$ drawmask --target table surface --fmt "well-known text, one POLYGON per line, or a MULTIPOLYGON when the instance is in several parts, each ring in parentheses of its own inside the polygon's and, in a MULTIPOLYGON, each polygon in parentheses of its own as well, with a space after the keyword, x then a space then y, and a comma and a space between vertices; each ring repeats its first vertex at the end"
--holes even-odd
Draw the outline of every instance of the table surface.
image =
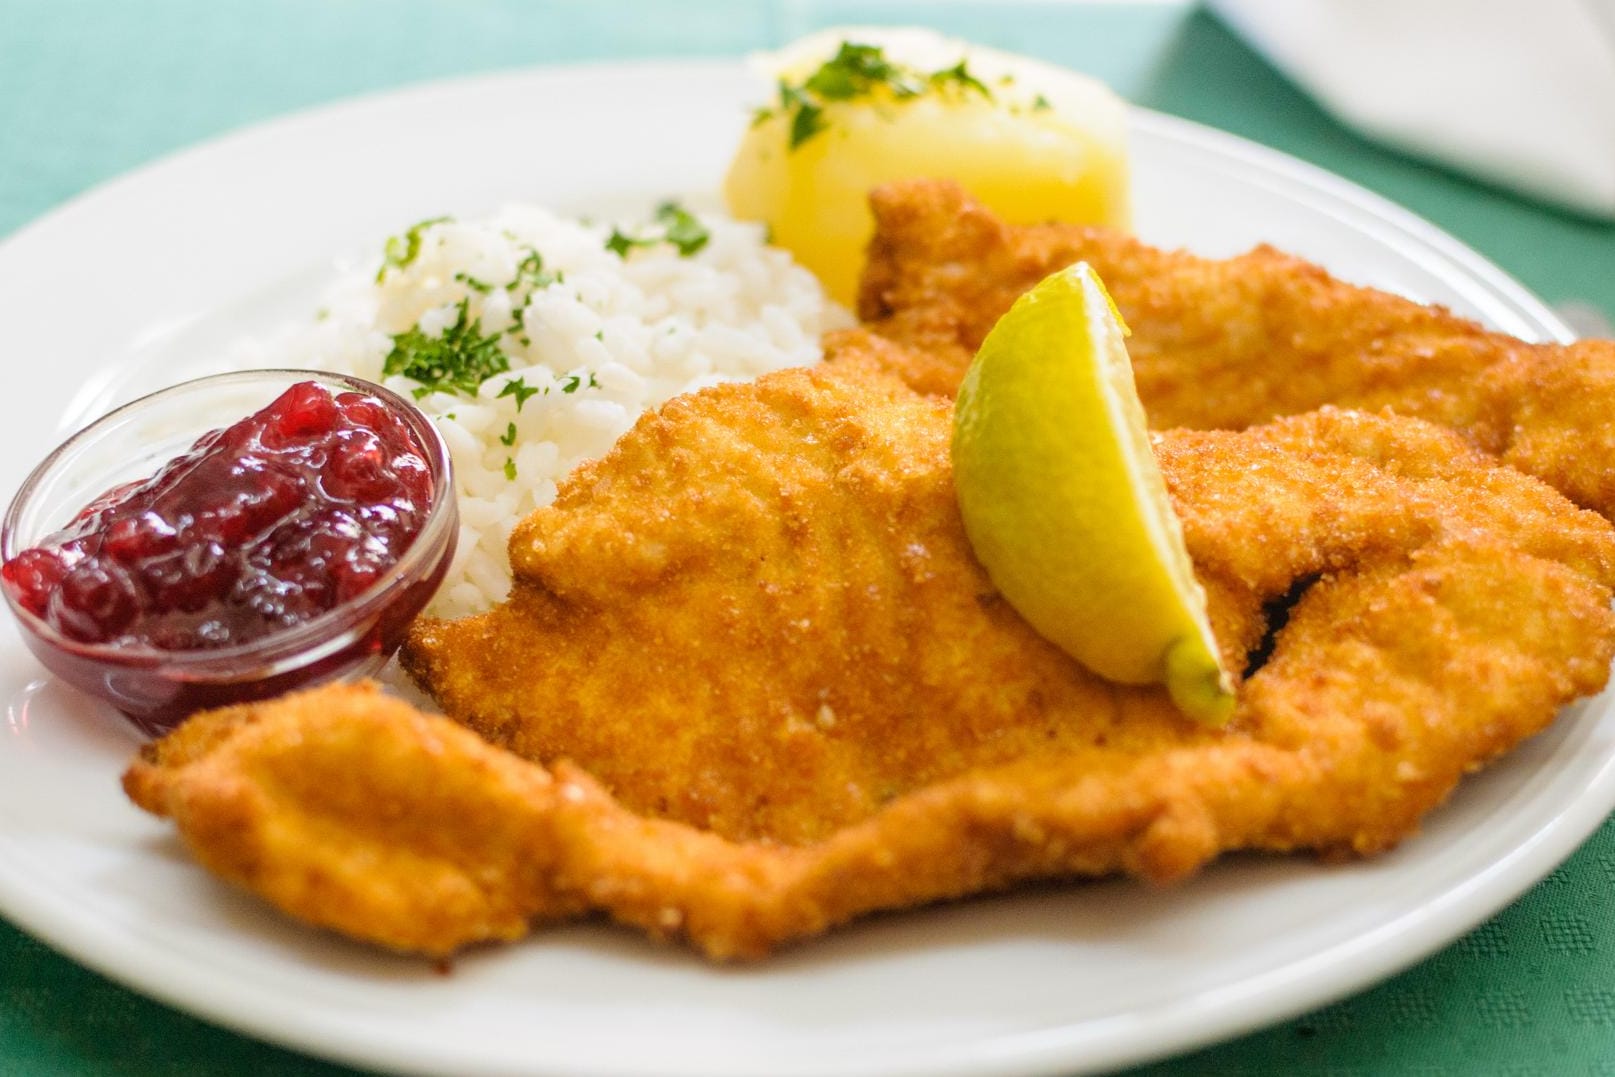
MULTIPOLYGON (((922 23, 1089 71, 1141 104, 1240 134, 1333 170, 1417 212, 1489 257, 1551 304, 1580 303, 1615 318, 1615 226, 1555 212, 1368 143, 1336 124, 1208 14, 1188 4, 804 0, 547 0, 146 0, 0 0, 0 237, 101 181, 198 140, 290 110, 424 79, 558 61, 633 57, 734 55, 837 22, 922 23)), ((1290 1022, 1135 1072, 1157 1076, 1323 1072, 1334 1075, 1615 1074, 1615 824, 1606 823, 1574 857, 1510 907, 1457 943, 1380 986, 1290 1022)), ((69 961, 0 920, 0 1077, 237 1073, 338 1075, 353 1072, 231 1034, 142 998, 69 961)))

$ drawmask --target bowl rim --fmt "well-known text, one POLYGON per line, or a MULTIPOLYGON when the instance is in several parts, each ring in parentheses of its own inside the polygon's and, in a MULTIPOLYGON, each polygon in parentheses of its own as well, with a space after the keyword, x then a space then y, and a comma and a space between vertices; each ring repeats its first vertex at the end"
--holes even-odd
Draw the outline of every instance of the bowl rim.
POLYGON ((0 585, 8 608, 31 634, 53 647, 85 660, 135 669, 163 667, 163 674, 177 680, 236 681, 255 680, 307 664, 350 644, 386 608, 398 590, 430 575, 437 559, 453 556, 459 518, 450 450, 436 424, 410 400, 384 385, 346 373, 289 367, 275 367, 223 372, 192 378, 152 391, 110 410, 65 439, 29 472, 9 505, 0 526, 0 563, 8 563, 18 554, 20 518, 30 499, 64 461, 134 414, 209 386, 233 383, 284 382, 284 387, 311 380, 335 391, 354 391, 373 397, 400 415, 417 437, 432 479, 431 499, 425 520, 403 554, 360 594, 304 622, 243 643, 213 649, 167 650, 140 644, 88 643, 68 638, 18 603, 9 586, 0 585))

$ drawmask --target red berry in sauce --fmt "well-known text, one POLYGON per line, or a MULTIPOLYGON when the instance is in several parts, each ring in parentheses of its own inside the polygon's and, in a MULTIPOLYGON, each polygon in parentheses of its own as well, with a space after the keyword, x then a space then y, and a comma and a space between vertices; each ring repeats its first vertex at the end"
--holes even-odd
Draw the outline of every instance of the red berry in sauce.
POLYGON ((239 645, 315 618, 361 593, 390 567, 419 534, 430 508, 432 480, 420 441, 402 418, 371 397, 355 392, 334 393, 310 381, 293 385, 267 407, 231 426, 204 435, 149 479, 116 487, 92 501, 68 526, 3 564, 0 576, 16 601, 65 637, 83 643, 145 646, 166 650, 206 650, 239 645))

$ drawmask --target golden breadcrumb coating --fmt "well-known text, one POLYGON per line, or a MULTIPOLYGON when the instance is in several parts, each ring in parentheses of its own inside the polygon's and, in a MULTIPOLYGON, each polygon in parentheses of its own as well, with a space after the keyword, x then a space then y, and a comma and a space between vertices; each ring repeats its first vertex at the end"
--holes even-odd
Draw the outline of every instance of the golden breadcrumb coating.
MULTIPOLYGON (((1615 516, 1615 341, 1588 340, 1569 345, 1527 343, 1455 316, 1446 310, 1337 280, 1317 266, 1264 245, 1225 261, 1154 248, 1120 231, 1062 224, 1006 226, 952 182, 925 180, 892 184, 872 194, 876 228, 860 290, 859 314, 873 332, 913 347, 890 352, 891 367, 919 391, 951 395, 985 333, 1020 294, 1057 269, 1085 259, 1104 281, 1133 334, 1128 342, 1141 398, 1154 428, 1237 429, 1328 405, 1374 410, 1386 407, 1458 429, 1483 450, 1545 481, 1584 507, 1615 516)), ((834 335, 826 344, 832 361, 849 344, 834 335)), ((867 350, 853 330, 851 349, 867 350)))
POLYGON ((399 949, 439 954, 595 909, 658 937, 683 937, 714 959, 753 957, 871 911, 935 902, 1038 878, 1128 873, 1162 884, 1183 878, 1226 849, 1369 855, 1396 844, 1470 772, 1547 725, 1567 702, 1603 686, 1615 646, 1615 530, 1543 484, 1487 457, 1450 430, 1413 419, 1328 409, 1241 431, 1160 433, 1155 446, 1226 656, 1242 677, 1234 720, 1217 730, 1185 721, 1161 692, 1104 683, 1034 633, 996 592, 966 543, 951 484, 949 406, 870 370, 883 356, 847 353, 836 367, 787 371, 682 397, 643 417, 607 456, 568 477, 555 504, 525 520, 511 540, 516 585, 509 602, 478 618, 417 623, 403 661, 453 719, 426 716, 372 689, 341 687, 198 716, 144 753, 125 778, 135 802, 171 819, 202 864, 301 919, 399 949))

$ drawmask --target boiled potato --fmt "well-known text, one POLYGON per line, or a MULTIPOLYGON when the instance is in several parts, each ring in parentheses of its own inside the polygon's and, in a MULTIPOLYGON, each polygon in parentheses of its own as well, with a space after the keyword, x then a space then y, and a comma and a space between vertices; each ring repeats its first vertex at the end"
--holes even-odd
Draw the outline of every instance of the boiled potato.
POLYGON ((733 216, 767 223, 773 240, 817 274, 835 300, 852 303, 872 225, 866 194, 878 184, 902 178, 945 177, 955 179, 1007 221, 1023 224, 1051 220, 1127 226, 1130 216, 1124 104, 1102 84, 1069 70, 919 30, 847 28, 814 35, 760 61, 781 87, 781 101, 763 111, 743 138, 725 180, 725 196, 733 216))

